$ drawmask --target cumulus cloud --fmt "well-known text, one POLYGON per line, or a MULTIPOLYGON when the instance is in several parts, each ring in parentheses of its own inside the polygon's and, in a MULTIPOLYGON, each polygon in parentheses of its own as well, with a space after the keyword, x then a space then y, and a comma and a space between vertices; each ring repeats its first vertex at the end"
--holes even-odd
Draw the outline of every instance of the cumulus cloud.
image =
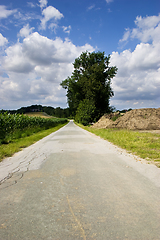
POLYGON ((27 56, 23 53, 23 45, 19 42, 14 45, 9 47, 5 50, 6 54, 6 55, 3 60, 2 64, 5 70, 20 73, 27 73, 33 70, 33 66, 32 65, 28 60, 27 56))
POLYGON ((29 24, 28 24, 24 26, 20 31, 18 35, 19 36, 23 38, 24 37, 26 37, 31 34, 34 29, 34 27, 30 28, 29 25, 29 24))
POLYGON ((41 20, 41 28, 45 30, 46 28, 46 23, 51 20, 51 19, 55 21, 59 20, 64 17, 62 13, 58 12, 60 11, 58 10, 52 6, 49 6, 42 11, 42 15, 44 16, 41 20))
POLYGON ((8 42, 7 38, 3 37, 3 36, 0 32, 0 45, 1 47, 8 43, 8 42))
POLYGON ((47 6, 48 1, 46 0, 39 0, 40 6, 41 9, 47 6))
POLYGON ((47 66, 52 64, 53 63, 71 63, 75 58, 77 56, 84 50, 93 51, 93 47, 91 45, 87 44, 83 46, 79 47, 80 46, 75 46, 70 40, 66 38, 65 41, 58 37, 54 40, 52 40, 46 37, 41 35, 37 32, 35 32, 26 37, 23 41, 23 43, 18 43, 6 49, 6 56, 4 57, 4 61, 3 65, 5 66, 5 69, 12 71, 28 72, 32 71, 33 67, 31 66, 47 66), (26 66, 26 70, 23 70, 25 67, 26 66))
MULTIPOLYGON (((94 49, 91 45, 87 44, 80 46, 76 46, 67 38, 63 41, 60 37, 53 40, 41 35, 37 32, 28 34, 28 36, 24 38, 22 43, 18 42, 14 45, 7 48, 5 51, 6 56, 3 57, 2 65, 3 71, 8 74, 8 78, 0 77, 0 82, 1 86, 0 93, 0 101, 4 103, 5 101, 5 106, 9 104, 11 109, 11 102, 15 105, 15 102, 21 101, 20 104, 23 105, 23 100, 28 105, 33 103, 52 105, 57 103, 57 106, 62 105, 60 106, 67 107, 66 103, 65 90, 60 87, 60 82, 69 76, 70 76, 73 70, 73 65, 74 59, 80 55, 82 51, 93 51, 94 49)), ((0 107, 4 108, 3 106, 0 107)))
MULTIPOLYGON (((18 38, 22 37, 20 42, 19 38, 16 43, 6 46, 4 45, 9 41, 0 33, 0 46, 4 46, 2 49, 0 61, 0 96, 1 108, 6 109, 13 109, 32 104, 38 104, 56 106, 67 107, 66 91, 60 86, 60 82, 69 76, 70 76, 73 70, 73 65, 74 59, 80 55, 84 50, 93 51, 94 49, 91 45, 87 44, 80 46, 74 45, 71 40, 67 38, 63 40, 59 37, 52 39, 41 35, 37 32, 34 32, 34 28, 29 25, 28 21, 36 18, 27 13, 23 16, 18 10, 7 10, 6 6, 1 6, 0 11, 0 18, 6 18, 13 14, 17 21, 21 20, 22 27, 17 35, 18 38)), ((46 26, 55 31, 58 27, 58 21, 64 16, 57 9, 51 6, 47 7, 47 1, 43 0, 39 0, 39 5, 41 8, 43 18, 41 20, 41 28, 46 30, 46 26)), ((71 27, 70 25, 61 27, 65 33, 70 33, 71 27)), ((28 6, 35 7, 31 2, 28 2, 28 6)), ((36 19, 40 19, 38 15, 36 19)))
POLYGON ((0 19, 9 17, 11 15, 17 12, 17 10, 16 9, 12 10, 7 10, 6 6, 2 5, 0 5, 0 19))
POLYGON ((136 102, 136 107, 143 107, 152 106, 154 99, 154 105, 157 99, 157 108, 160 98, 159 94, 160 90, 160 43, 159 39, 160 15, 158 16, 154 16, 142 18, 143 17, 137 17, 135 21, 136 28, 130 30, 126 29, 125 35, 123 37, 120 41, 127 41, 134 38, 138 39, 141 41, 135 48, 133 52, 129 49, 125 50, 120 53, 114 51, 111 56, 111 64, 118 66, 118 73, 113 82, 113 87, 115 94, 115 101, 124 101, 133 108, 136 102))
POLYGON ((160 29, 160 14, 157 16, 149 16, 145 17, 137 16, 135 22, 136 28, 131 29, 127 28, 126 27, 125 32, 122 39, 121 38, 120 42, 128 41, 130 39, 138 39, 143 42, 150 42, 148 41, 159 42, 160 40, 160 33, 159 35, 160 29))

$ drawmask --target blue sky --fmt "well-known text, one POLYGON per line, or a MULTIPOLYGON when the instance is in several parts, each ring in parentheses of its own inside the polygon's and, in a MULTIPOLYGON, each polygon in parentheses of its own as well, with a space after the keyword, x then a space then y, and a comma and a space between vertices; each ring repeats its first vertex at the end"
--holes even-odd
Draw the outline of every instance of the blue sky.
POLYGON ((12 1, 8 0, 1 0, 0 5, 0 109, 15 109, 25 106, 36 104, 63 108, 67 107, 66 91, 60 87, 60 82, 72 74, 73 68, 73 62, 83 51, 104 51, 106 55, 111 55, 111 66, 118 66, 118 72, 116 76, 112 81, 112 87, 114 92, 114 96, 109 103, 117 109, 153 107, 159 107, 160 99, 160 0, 83 0, 79 1, 71 0, 16 0, 12 1))

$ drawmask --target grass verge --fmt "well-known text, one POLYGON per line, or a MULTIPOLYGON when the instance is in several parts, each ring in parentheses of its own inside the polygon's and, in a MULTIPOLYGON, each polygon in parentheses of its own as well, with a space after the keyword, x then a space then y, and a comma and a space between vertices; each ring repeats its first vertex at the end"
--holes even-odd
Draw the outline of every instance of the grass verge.
POLYGON ((1 162, 4 158, 12 156, 15 153, 23 149, 24 148, 29 146, 36 142, 45 137, 53 132, 57 131, 59 129, 67 124, 69 122, 61 124, 60 124, 55 127, 35 133, 30 136, 29 136, 22 138, 12 140, 12 142, 8 144, 1 144, 0 147, 0 160, 1 162))
POLYGON ((80 124, 75 123, 77 124, 77 125, 90 132, 95 134, 95 135, 99 136, 104 139, 107 140, 120 147, 127 150, 128 152, 138 156, 148 161, 148 163, 152 163, 156 165, 156 166, 160 168, 160 134, 140 132, 136 131, 117 129, 95 129, 90 127, 86 127, 80 124))

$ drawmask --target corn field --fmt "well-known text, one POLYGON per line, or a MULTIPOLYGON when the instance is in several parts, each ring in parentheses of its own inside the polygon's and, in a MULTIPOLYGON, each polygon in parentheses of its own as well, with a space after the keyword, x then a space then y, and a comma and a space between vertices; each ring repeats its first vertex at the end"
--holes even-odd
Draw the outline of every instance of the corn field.
POLYGON ((8 114, 7 112, 5 113, 0 113, 0 141, 2 142, 8 135, 12 134, 17 131, 21 131, 22 132, 28 129, 46 129, 57 126, 58 124, 67 122, 67 119, 53 118, 49 118, 47 119, 39 117, 32 117, 26 116, 19 114, 8 114))

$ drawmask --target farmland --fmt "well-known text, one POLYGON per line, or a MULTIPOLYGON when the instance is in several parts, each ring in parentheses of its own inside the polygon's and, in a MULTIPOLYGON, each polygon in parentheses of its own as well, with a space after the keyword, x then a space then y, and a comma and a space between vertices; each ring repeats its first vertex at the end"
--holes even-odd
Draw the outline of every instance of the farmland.
POLYGON ((25 116, 34 117, 48 118, 53 118, 53 116, 51 116, 44 112, 29 112, 24 114, 25 116))
POLYGON ((67 119, 53 118, 47 118, 35 117, 31 117, 19 114, 9 114, 6 112, 0 114, 0 144, 8 143, 12 141, 14 139, 20 138, 31 135, 33 133, 52 128, 60 124, 67 122, 67 119))
POLYGON ((46 114, 42 113, 40 114, 36 113, 36 118, 34 114, 28 114, 29 116, 21 114, 10 114, 6 112, 4 113, 0 113, 0 162, 3 158, 12 156, 15 153, 21 150, 26 147, 27 147, 43 138, 51 133, 56 131, 65 125, 68 121, 67 119, 50 117, 46 114), (48 118, 43 118, 46 116, 48 118))

